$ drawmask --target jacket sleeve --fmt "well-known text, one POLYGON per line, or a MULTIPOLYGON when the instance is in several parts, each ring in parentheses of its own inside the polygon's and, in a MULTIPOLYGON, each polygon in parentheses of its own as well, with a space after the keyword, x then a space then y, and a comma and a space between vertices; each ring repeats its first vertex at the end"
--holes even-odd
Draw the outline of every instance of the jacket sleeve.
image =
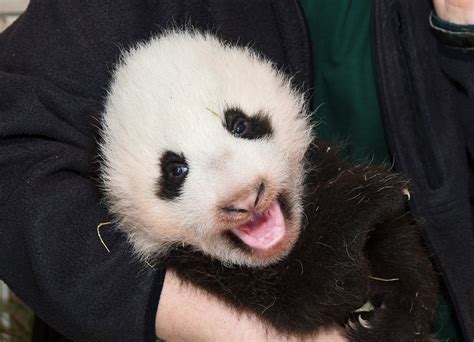
MULTIPOLYGON (((464 131, 469 157, 474 161, 474 65, 474 23, 471 25, 457 25, 440 19, 432 10, 429 20, 432 30, 439 42, 440 62, 441 67, 445 75, 459 91, 459 95, 458 114, 464 131)), ((474 187, 470 195, 474 197, 474 187)))
POLYGON ((102 227, 102 237, 110 252, 103 246, 97 233, 98 224, 110 220, 97 187, 95 156, 96 127, 111 65, 118 54, 118 47, 123 40, 135 40, 142 31, 137 19, 146 8, 141 8, 133 1, 116 1, 90 2, 33 0, 24 14, 0 36, 0 278, 46 322, 68 338, 75 340, 125 341, 154 340, 154 321, 164 275, 164 270, 152 270, 134 260, 125 237, 112 226, 102 227))
MULTIPOLYGON (((474 224, 474 93, 474 25, 457 25, 444 21, 431 12, 430 21, 431 28, 438 41, 438 51, 440 67, 445 77, 457 95, 452 103, 454 109, 447 114, 456 120, 459 134, 451 138, 458 140, 465 145, 466 158, 469 162, 467 164, 467 181, 469 185, 464 200, 468 207, 464 215, 456 218, 456 226, 447 226, 451 229, 458 229, 462 221, 470 220, 470 223, 464 223, 471 227, 471 238, 474 224)), ((462 319, 461 326, 466 341, 471 339, 474 333, 472 281, 466 281, 463 286, 466 290, 458 292, 460 297, 466 299, 461 305, 457 304, 458 307, 462 307, 463 313, 458 309, 458 318, 462 319)), ((464 279, 473 279, 473 268, 465 267, 464 279)), ((460 249, 465 259, 462 263, 469 261, 471 249, 460 249)), ((463 168, 462 163, 457 163, 452 167, 463 168)), ((448 97, 445 101, 451 101, 448 97)))

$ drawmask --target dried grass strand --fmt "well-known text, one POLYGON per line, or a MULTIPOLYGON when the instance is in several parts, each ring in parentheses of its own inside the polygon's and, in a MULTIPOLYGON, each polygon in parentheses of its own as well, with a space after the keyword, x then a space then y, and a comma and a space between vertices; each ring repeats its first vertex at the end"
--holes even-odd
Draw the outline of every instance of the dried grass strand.
POLYGON ((108 253, 111 253, 110 249, 108 248, 103 239, 101 235, 100 230, 103 226, 110 225, 113 223, 110 221, 106 221, 108 222, 103 222, 98 225, 97 228, 97 234, 103 246, 104 246, 108 253))

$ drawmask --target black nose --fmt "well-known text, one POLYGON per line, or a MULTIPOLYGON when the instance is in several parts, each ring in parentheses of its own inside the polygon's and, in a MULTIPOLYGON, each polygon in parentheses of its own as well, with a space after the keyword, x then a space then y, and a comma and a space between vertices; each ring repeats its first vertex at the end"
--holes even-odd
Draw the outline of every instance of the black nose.
POLYGON ((262 182, 259 186, 259 187, 256 199, 254 205, 254 206, 258 206, 257 205, 263 195, 265 191, 265 184, 262 182))
POLYGON ((229 214, 247 213, 253 210, 257 205, 263 196, 265 190, 265 186, 263 182, 261 182, 258 187, 249 193, 243 195, 239 198, 221 209, 229 214))

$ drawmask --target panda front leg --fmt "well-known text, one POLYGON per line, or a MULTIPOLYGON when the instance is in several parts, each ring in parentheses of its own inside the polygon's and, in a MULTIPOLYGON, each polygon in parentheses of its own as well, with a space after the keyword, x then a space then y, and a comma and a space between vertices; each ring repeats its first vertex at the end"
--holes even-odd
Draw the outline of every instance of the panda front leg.
POLYGON ((368 303, 351 314, 346 327, 348 335, 353 341, 431 341, 431 327, 436 311, 438 294, 437 277, 433 269, 426 250, 421 242, 419 227, 410 214, 406 213, 401 217, 390 222, 377 225, 368 238, 365 250, 370 267, 370 297, 368 303))

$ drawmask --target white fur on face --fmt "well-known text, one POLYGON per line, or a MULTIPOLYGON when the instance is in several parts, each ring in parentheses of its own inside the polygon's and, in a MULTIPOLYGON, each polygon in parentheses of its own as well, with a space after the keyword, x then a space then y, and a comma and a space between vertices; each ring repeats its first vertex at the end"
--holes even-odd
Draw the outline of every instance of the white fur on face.
POLYGON ((261 265, 273 262, 287 254, 297 238, 300 225, 304 154, 311 141, 310 129, 302 95, 291 89, 289 81, 274 69, 270 63, 249 50, 225 45, 210 34, 174 31, 139 46, 124 55, 121 63, 116 69, 103 116, 103 142, 100 152, 104 162, 102 176, 112 211, 121 221, 120 225, 129 235, 137 254, 144 258, 162 255, 173 244, 185 244, 193 246, 224 261, 238 264, 261 265), (222 205, 240 193, 248 191, 263 180, 269 190, 267 196, 285 195, 290 215, 287 219, 288 236, 284 244, 271 252, 262 254, 246 251, 233 245, 224 234, 232 227, 219 215, 222 205), (269 117, 273 133, 269 138, 251 140, 234 137, 224 126, 224 111, 237 106, 249 117, 262 113, 269 117), (161 175, 160 158, 166 150, 185 156, 189 169, 180 196, 172 200, 161 199, 157 194, 161 175))

